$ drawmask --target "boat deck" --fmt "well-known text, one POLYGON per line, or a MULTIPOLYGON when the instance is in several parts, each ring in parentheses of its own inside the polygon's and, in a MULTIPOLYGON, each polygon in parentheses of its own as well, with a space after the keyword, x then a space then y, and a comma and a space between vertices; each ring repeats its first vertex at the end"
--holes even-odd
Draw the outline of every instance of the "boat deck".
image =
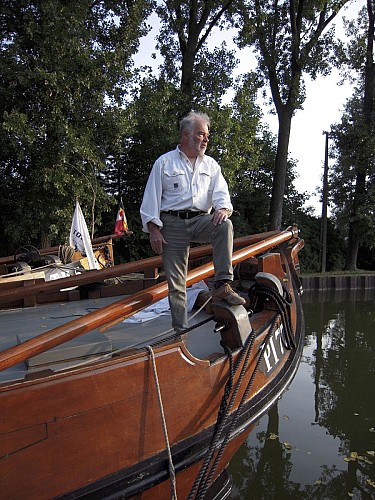
MULTIPOLYGON (((171 326, 171 318, 170 314, 158 316, 151 320, 140 323, 119 322, 105 330, 96 329, 6 370, 0 373, 0 382, 22 379, 26 376, 41 370, 49 369, 56 370, 85 363, 91 359, 96 359, 117 350, 135 347, 143 347, 157 340, 162 340, 171 336, 174 332, 171 326)), ((0 310, 0 352, 22 342, 119 300, 122 297, 110 297, 108 298, 82 300, 75 302, 42 304, 31 308, 23 308, 0 310)), ((194 356, 201 359, 208 358, 214 353, 225 353, 220 343, 221 338, 220 333, 214 333, 215 322, 209 322, 187 334, 187 347, 194 356)), ((199 312, 194 308, 189 315, 189 327, 211 317, 203 310, 199 312)))

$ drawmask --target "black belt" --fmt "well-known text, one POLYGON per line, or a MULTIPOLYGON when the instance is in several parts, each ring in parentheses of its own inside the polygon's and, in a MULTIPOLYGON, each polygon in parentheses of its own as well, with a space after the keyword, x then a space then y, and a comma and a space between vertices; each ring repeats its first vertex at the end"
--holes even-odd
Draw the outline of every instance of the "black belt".
POLYGON ((162 212, 162 213, 166 213, 180 218, 183 219, 190 219, 195 217, 199 215, 207 214, 207 212, 202 211, 182 210, 177 211, 170 210, 162 212))

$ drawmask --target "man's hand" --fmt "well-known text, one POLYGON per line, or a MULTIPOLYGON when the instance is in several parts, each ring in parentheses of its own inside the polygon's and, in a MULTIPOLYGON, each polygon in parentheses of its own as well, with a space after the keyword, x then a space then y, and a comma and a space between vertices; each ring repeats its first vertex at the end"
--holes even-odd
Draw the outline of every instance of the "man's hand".
POLYGON ((150 243, 153 250, 156 254, 162 254, 163 248, 163 244, 167 244, 167 243, 164 239, 160 230, 159 226, 151 222, 150 221, 147 225, 150 233, 150 243))
POLYGON ((214 225, 219 225, 223 222, 225 222, 228 218, 228 213, 227 209, 223 208, 216 210, 213 215, 212 221, 214 225))

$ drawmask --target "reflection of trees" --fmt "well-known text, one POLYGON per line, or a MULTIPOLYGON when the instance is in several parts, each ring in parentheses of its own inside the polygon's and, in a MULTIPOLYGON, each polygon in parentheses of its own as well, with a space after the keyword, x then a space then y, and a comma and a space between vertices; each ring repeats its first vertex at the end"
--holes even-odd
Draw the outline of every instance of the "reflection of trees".
MULTIPOLYGON (((268 439, 271 434, 278 436, 279 426, 278 406, 274 406, 267 416, 267 431, 257 432, 257 445, 250 446, 248 442, 241 448, 230 466, 234 487, 230 499, 272 500, 277 498, 288 499, 348 499, 348 492, 354 492, 354 499, 375 499, 375 489, 367 483, 368 479, 375 481, 375 464, 356 459, 347 462, 343 460, 353 451, 366 458, 366 450, 375 450, 375 432, 370 432, 370 428, 375 428, 375 311, 374 302, 351 296, 349 300, 335 302, 335 297, 309 301, 304 304, 306 320, 306 346, 315 346, 310 358, 304 357, 304 361, 312 366, 315 389, 315 423, 326 429, 327 433, 341 440, 337 463, 330 466, 322 464, 319 481, 303 487, 289 479, 295 457, 276 439, 268 439)), ((368 456, 369 462, 375 460, 368 456)))
MULTIPOLYGON (((375 449, 375 435, 368 430, 374 426, 374 421, 369 419, 375 415, 375 399, 374 395, 375 379, 375 339, 374 330, 375 316, 372 301, 351 300, 339 303, 328 301, 316 302, 305 305, 305 312, 309 317, 310 330, 316 334, 315 369, 314 373, 316 390, 315 405, 316 423, 326 428, 331 435, 341 439, 340 451, 344 457, 354 451, 366 458, 366 451, 375 449)), ((362 460, 354 459, 348 462, 346 476, 346 491, 351 491, 355 488, 361 491, 361 498, 372 498, 366 485, 367 479, 375 477, 375 465, 362 460)))
POLYGON ((298 498, 313 499, 328 499, 333 500, 344 499, 348 499, 347 491, 345 487, 345 473, 337 470, 336 466, 329 467, 325 465, 322 465, 322 473, 320 479, 320 484, 306 485, 303 491, 303 495, 298 498))
POLYGON ((278 407, 277 402, 268 413, 268 423, 266 432, 262 432, 258 433, 258 440, 264 445, 261 447, 250 447, 246 445, 241 448, 241 455, 236 456, 236 462, 235 467, 238 471, 240 465, 237 459, 241 459, 241 463, 249 468, 247 474, 242 473, 238 474, 234 473, 233 480, 236 492, 231 495, 231 499, 239 498, 243 499, 241 492, 246 491, 246 499, 255 499, 253 500, 280 498, 286 499, 291 498, 291 494, 299 489, 299 484, 287 480, 289 476, 292 468, 291 457, 291 453, 285 449, 279 439, 279 420, 278 407))

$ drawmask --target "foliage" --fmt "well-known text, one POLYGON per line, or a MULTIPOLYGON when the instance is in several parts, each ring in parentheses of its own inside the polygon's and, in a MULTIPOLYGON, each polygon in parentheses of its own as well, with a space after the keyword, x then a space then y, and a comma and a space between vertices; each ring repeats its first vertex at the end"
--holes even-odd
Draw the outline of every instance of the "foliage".
POLYGON ((331 169, 330 182, 334 219, 343 234, 348 234, 349 226, 352 215, 352 206, 356 189, 356 178, 358 169, 362 170, 365 176, 365 188, 359 209, 355 215, 355 223, 359 231, 360 241, 370 247, 375 244, 374 221, 375 192, 374 187, 375 165, 375 137, 374 132, 369 135, 363 121, 362 106, 362 100, 357 93, 347 104, 340 123, 333 126, 330 133, 333 144, 331 153, 335 161, 331 169))
POLYGON ((287 164, 288 147, 292 117, 296 109, 300 108, 304 100, 304 91, 303 72, 307 73, 314 79, 319 74, 327 74, 329 70, 329 58, 333 45, 333 30, 325 30, 346 0, 323 2, 317 0, 296 2, 289 0, 277 2, 253 0, 238 2, 237 21, 240 25, 239 46, 249 45, 255 48, 258 60, 259 75, 263 82, 268 82, 273 102, 279 122, 278 144, 275 163, 269 225, 272 230, 281 227, 287 164))
POLYGON ((78 197, 86 214, 92 211, 91 227, 94 231, 94 223, 100 223, 101 215, 108 207, 109 202, 98 180, 98 174, 105 164, 106 159, 118 146, 119 138, 124 134, 124 125, 118 105, 122 103, 130 75, 131 57, 138 45, 138 39, 145 31, 143 20, 150 8, 149 0, 141 0, 130 3, 105 0, 93 3, 86 0, 72 4, 59 0, 4 0, 0 13, 3 28, 0 57, 1 78, 0 129, 0 171, 3 181, 0 188, 1 239, 11 247, 21 243, 63 242, 68 234, 75 201, 78 197))
POLYGON ((157 7, 156 11, 162 23, 158 39, 158 47, 164 59, 161 76, 180 87, 180 93, 178 97, 179 117, 183 116, 193 108, 209 101, 218 100, 232 83, 231 76, 233 68, 236 63, 232 53, 227 50, 225 44, 209 52, 207 44, 207 40, 214 29, 223 29, 225 25, 225 15, 229 8, 232 0, 221 2, 214 0, 208 2, 201 0, 193 2, 185 1, 167 0, 157 7))
MULTIPOLYGON (((103 183, 107 192, 113 195, 122 197, 130 229, 134 232, 134 241, 127 242, 132 246, 128 253, 133 258, 143 258, 151 255, 147 237, 142 231, 139 214, 139 210, 148 176, 156 158, 167 151, 175 148, 178 142, 178 120, 176 106, 176 97, 177 91, 175 87, 161 78, 146 76, 133 91, 133 100, 128 105, 126 111, 132 124, 131 130, 123 138, 122 145, 117 155, 111 158, 103 175, 103 183), (144 244, 147 239, 147 245, 144 244)), ((108 224, 114 224, 112 219, 108 224)))
POLYGON ((373 48, 375 31, 374 12, 373 2, 367 2, 367 12, 363 9, 358 19, 354 22, 348 24, 348 33, 352 35, 347 44, 342 44, 340 54, 341 60, 346 62, 348 68, 357 71, 357 87, 352 97, 347 103, 345 112, 340 123, 332 127, 332 137, 334 142, 333 153, 336 161, 331 174, 332 196, 335 203, 334 213, 336 221, 341 230, 347 237, 347 254, 346 269, 356 270, 358 254, 361 244, 371 248, 375 242, 375 234, 373 229, 374 207, 375 148, 375 65, 373 48))
MULTIPOLYGON (((122 197, 130 229, 135 233, 117 245, 118 261, 135 259, 151 255, 148 237, 140 230, 139 207, 148 175, 156 158, 176 146, 178 139, 178 123, 181 115, 192 108, 207 112, 212 120, 209 154, 219 162, 230 187, 235 208, 233 218, 236 236, 265 230, 269 220, 275 184, 282 187, 283 210, 280 224, 284 226, 297 222, 308 235, 302 265, 304 269, 319 269, 319 222, 304 207, 305 197, 294 190, 295 163, 285 156, 285 170, 282 180, 273 174, 281 153, 277 141, 262 124, 262 113, 256 101, 260 89, 270 82, 276 108, 282 117, 300 107, 304 98, 302 72, 326 74, 329 68, 329 54, 323 55, 332 45, 332 31, 319 36, 318 12, 326 24, 343 2, 328 2, 327 11, 319 10, 323 3, 302 1, 293 19, 302 21, 297 27, 289 23, 288 2, 262 3, 262 9, 256 11, 256 1, 242 2, 236 1, 158 2, 156 8, 151 0, 79 2, 72 6, 61 0, 4 0, 0 7, 3 30, 0 55, 1 80, 0 125, 0 235, 3 254, 10 253, 21 244, 62 243, 68 236, 75 200, 78 196, 91 230, 99 227, 101 235, 112 232, 118 200, 122 197), (241 27, 240 45, 255 44, 259 57, 259 69, 234 82, 233 75, 237 60, 224 42, 210 49, 209 36, 227 28, 228 18, 235 12, 245 15, 236 19, 241 27), (140 38, 147 30, 145 20, 154 7, 162 22, 157 44, 164 58, 158 77, 144 68, 134 71, 131 57, 137 50, 140 38), (277 5, 280 10, 273 16, 272 5, 277 5), (270 79, 270 68, 276 75, 276 80, 270 79), (234 97, 229 101, 228 89, 234 97)), ((280 120, 280 131, 288 133, 288 122, 280 120)), ((340 262, 339 244, 334 259, 333 268, 340 262)))
POLYGON ((354 85, 359 83, 363 77, 363 71, 364 55, 366 51, 366 32, 368 28, 368 17, 365 5, 360 11, 357 19, 350 19, 344 18, 345 34, 345 38, 336 42, 334 64, 339 68, 342 78, 342 82, 349 82, 354 85))

